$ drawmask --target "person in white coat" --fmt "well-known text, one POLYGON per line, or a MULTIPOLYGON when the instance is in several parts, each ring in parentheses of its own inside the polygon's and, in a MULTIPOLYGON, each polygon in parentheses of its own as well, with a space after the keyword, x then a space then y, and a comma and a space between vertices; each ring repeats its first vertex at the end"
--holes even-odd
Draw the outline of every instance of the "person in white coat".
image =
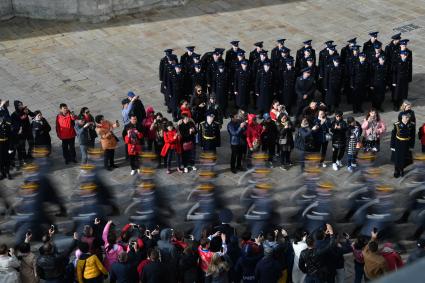
POLYGON ((306 275, 300 270, 298 266, 300 255, 303 250, 307 248, 306 240, 307 234, 304 232, 303 234, 301 231, 297 231, 294 236, 294 240, 292 244, 294 252, 294 261, 292 273, 292 282, 295 283, 304 283, 306 275))
POLYGON ((0 244, 0 282, 5 283, 19 283, 21 282, 19 277, 18 268, 20 267, 20 263, 16 256, 13 248, 8 249, 6 245, 2 244, 1 246, 0 244))

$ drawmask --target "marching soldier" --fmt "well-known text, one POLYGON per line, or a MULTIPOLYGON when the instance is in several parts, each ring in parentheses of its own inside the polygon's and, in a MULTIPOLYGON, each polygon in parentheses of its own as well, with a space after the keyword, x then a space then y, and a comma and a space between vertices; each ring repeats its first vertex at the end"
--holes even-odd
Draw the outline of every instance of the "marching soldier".
POLYGON ((412 71, 411 64, 408 59, 408 53, 405 49, 404 51, 400 51, 400 57, 397 62, 394 62, 393 68, 392 85, 394 88, 394 111, 397 111, 400 106, 402 101, 408 97, 408 84, 411 79, 412 75, 412 71))
POLYGON ((0 116, 0 175, 1 173, 0 180, 1 180, 7 177, 9 180, 13 178, 9 172, 10 165, 10 161, 11 157, 9 151, 11 151, 11 146, 10 142, 11 132, 12 131, 11 126, 11 122, 6 119, 8 118, 4 116, 0 116))
POLYGON ((227 106, 229 97, 230 83, 228 70, 225 70, 225 66, 223 62, 219 62, 217 66, 218 66, 218 70, 215 74, 214 83, 212 88, 212 92, 215 96, 217 100, 217 103, 221 106, 223 113, 224 117, 227 117, 227 106))
POLYGON ((286 39, 279 39, 275 42, 277 42, 277 46, 272 49, 271 53, 271 57, 272 67, 274 70, 278 68, 277 67, 280 57, 281 57, 281 53, 284 47, 284 43, 286 39))
POLYGON ((353 114, 359 113, 363 113, 362 104, 366 96, 366 91, 369 86, 369 66, 366 60, 366 54, 362 52, 359 55, 359 60, 354 64, 351 75, 352 90, 353 114))
POLYGON ((332 65, 327 65, 325 69, 323 86, 326 93, 325 98, 325 103, 329 112, 333 113, 335 109, 339 106, 340 97, 344 74, 343 72, 343 68, 340 64, 340 59, 337 55, 332 58, 332 65))
POLYGON ((249 103, 249 97, 251 88, 250 73, 248 67, 248 63, 245 59, 240 62, 240 68, 236 70, 234 81, 234 87, 235 101, 237 108, 241 109, 246 111, 249 103))
POLYGON ((204 151, 210 151, 215 153, 216 152, 216 148, 221 146, 220 125, 218 122, 214 121, 215 116, 211 113, 208 113, 207 116, 206 121, 200 123, 200 129, 201 145, 204 151))
POLYGON ((295 87, 296 75, 294 66, 294 62, 293 58, 288 58, 286 61, 286 68, 280 68, 276 75, 276 81, 278 89, 277 93, 279 102, 284 105, 288 113, 289 114, 294 103, 295 97, 295 87))
POLYGON ((391 134, 391 150, 392 152, 391 159, 394 163, 394 177, 399 178, 400 176, 404 177, 404 168, 412 163, 412 152, 414 148, 415 140, 415 124, 410 121, 410 114, 404 112, 401 114, 402 118, 401 121, 394 123, 394 127, 391 134))
POLYGON ((379 32, 371 32, 369 33, 370 39, 366 42, 364 43, 363 48, 363 53, 365 53, 368 58, 371 55, 369 54, 373 54, 374 48, 374 44, 376 43, 380 43, 382 46, 382 43, 377 39, 378 35, 379 32))
POLYGON ((380 55, 378 59, 378 63, 373 65, 371 69, 371 84, 370 88, 373 92, 372 99, 372 107, 379 110, 379 111, 383 112, 382 105, 384 101, 387 82, 389 75, 389 67, 387 63, 386 64, 386 59, 384 55, 380 55))
POLYGON ((306 58, 310 56, 314 58, 315 61, 316 59, 316 57, 315 50, 313 49, 311 44, 312 40, 307 40, 303 42, 304 46, 297 50, 296 57, 295 67, 297 68, 298 66, 299 68, 299 70, 305 68, 303 67, 299 67, 300 66, 300 60, 304 57, 306 58), (307 56, 305 56, 305 52, 303 52, 307 49, 309 49, 310 54, 307 56))
POLYGON ((175 71, 171 74, 169 79, 168 82, 168 86, 167 86, 169 98, 169 107, 172 112, 172 115, 175 122, 177 121, 178 117, 178 112, 180 101, 184 99, 185 98, 184 87, 184 75, 182 71, 182 66, 179 64, 175 64, 174 67, 175 71))
POLYGON ((250 52, 249 59, 249 66, 253 67, 254 62, 260 58, 260 53, 263 49, 263 42, 261 41, 259 42, 254 43, 254 45, 256 48, 250 52))
POLYGON ((263 62, 263 68, 258 73, 256 77, 255 86, 255 91, 257 98, 257 103, 256 103, 258 110, 261 114, 268 113, 269 111, 272 99, 275 94, 273 83, 273 73, 271 70, 271 61, 267 60, 263 62))

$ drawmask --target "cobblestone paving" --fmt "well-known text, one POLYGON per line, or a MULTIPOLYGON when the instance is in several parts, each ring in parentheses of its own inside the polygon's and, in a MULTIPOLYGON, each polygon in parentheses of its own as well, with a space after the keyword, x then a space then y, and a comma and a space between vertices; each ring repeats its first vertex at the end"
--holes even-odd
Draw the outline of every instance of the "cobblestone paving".
MULTIPOLYGON (((361 44, 368 39, 368 31, 380 30, 379 39, 386 45, 396 30, 403 31, 402 37, 410 39, 410 47, 413 52, 414 73, 409 95, 413 103, 419 123, 425 122, 425 100, 423 96, 425 85, 425 7, 422 0, 404 1, 396 0, 320 1, 263 1, 245 0, 223 1, 194 0, 182 7, 157 10, 129 16, 123 16, 102 24, 92 24, 76 22, 55 22, 31 20, 19 18, 0 23, 0 99, 20 99, 33 110, 40 109, 53 125, 59 103, 65 102, 77 112, 83 106, 89 107, 94 114, 103 113, 108 120, 120 119, 120 102, 129 89, 142 96, 145 106, 153 105, 155 109, 165 112, 159 91, 158 64, 164 48, 173 48, 179 56, 187 45, 196 45, 199 54, 217 47, 228 48, 230 40, 239 39, 244 50, 250 51, 254 42, 261 40, 265 42, 265 49, 272 50, 276 38, 287 38, 287 46, 293 51, 299 48, 303 40, 313 39, 313 45, 317 52, 323 48, 323 42, 333 38, 340 49, 347 39, 356 36, 361 44)), ((185 202, 194 174, 165 176, 164 172, 159 172, 160 183, 167 185, 167 192, 178 217, 182 217, 189 205, 185 202)), ((235 186, 239 175, 235 177, 227 168, 229 152, 226 146, 219 150, 220 183, 231 208, 241 210, 236 200, 243 189, 235 186)), ((55 150, 53 157, 55 164, 52 175, 57 182, 64 196, 69 196, 70 192, 76 185, 74 181, 79 171, 76 167, 65 167, 61 159, 56 137, 54 137, 55 150)), ((110 182, 114 184, 118 194, 131 181, 128 165, 123 164, 121 148, 118 154, 122 166, 113 173, 110 182)), ((389 157, 387 134, 378 162, 383 168, 385 181, 394 184, 389 157)), ((290 185, 300 172, 297 167, 285 173, 276 168, 272 174, 279 186, 290 185)), ((16 172, 14 181, 3 181, 10 196, 22 179, 16 172)), ((328 168, 324 171, 337 181, 346 179, 349 173, 344 170, 335 172, 328 168)), ((394 120, 395 115, 388 101, 385 106, 386 112, 383 117, 389 127, 394 120)), ((288 201, 290 191, 282 189, 276 197, 282 206, 288 201)), ((223 145, 228 144, 227 134, 223 131, 223 145)), ((349 271, 346 278, 353 277, 349 271)), ((421 146, 417 142, 416 151, 421 146)), ((337 188, 340 193, 344 188, 337 188)))

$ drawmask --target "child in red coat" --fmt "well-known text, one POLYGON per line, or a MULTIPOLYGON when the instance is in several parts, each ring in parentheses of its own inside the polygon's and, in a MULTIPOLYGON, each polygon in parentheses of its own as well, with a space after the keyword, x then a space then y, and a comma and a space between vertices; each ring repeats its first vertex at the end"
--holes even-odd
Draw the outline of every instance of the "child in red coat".
POLYGON ((147 118, 143 119, 142 124, 144 136, 146 140, 147 145, 147 149, 150 151, 152 150, 152 146, 154 142, 156 137, 156 133, 155 129, 152 128, 152 124, 154 123, 155 118, 155 114, 154 110, 152 106, 148 106, 146 110, 146 117, 147 118))
POLYGON ((189 104, 187 100, 183 100, 180 107, 180 118, 183 118, 184 115, 190 118, 190 119, 192 118, 192 114, 190 109, 189 104))
POLYGON ((167 174, 171 174, 171 162, 173 159, 175 153, 177 156, 177 171, 181 173, 182 172, 183 172, 181 168, 181 144, 180 136, 174 126, 172 122, 168 122, 167 126, 167 130, 164 134, 164 143, 165 143, 161 152, 161 156, 165 157, 166 155, 167 157, 167 174))
POLYGON ((143 136, 142 132, 138 130, 136 126, 131 126, 133 127, 128 127, 127 134, 125 137, 125 143, 127 144, 127 148, 130 161, 131 171, 131 175, 135 175, 136 174, 136 170, 138 171, 139 170, 138 159, 142 149, 141 142, 141 138, 142 140, 143 136))

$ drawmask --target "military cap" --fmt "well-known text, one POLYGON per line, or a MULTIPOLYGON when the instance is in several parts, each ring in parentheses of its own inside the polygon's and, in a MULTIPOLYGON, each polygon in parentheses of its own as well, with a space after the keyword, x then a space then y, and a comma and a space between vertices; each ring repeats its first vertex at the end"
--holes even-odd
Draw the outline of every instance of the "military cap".
POLYGON ((260 53, 260 55, 267 55, 268 51, 266 50, 262 50, 258 53, 260 53))
MULTIPOLYGON (((206 116, 216 117, 215 116, 214 111, 210 110, 212 111, 208 111, 206 112, 206 116)), ((210 96, 210 98, 214 98, 215 100, 215 97, 214 96, 210 96)))
POLYGON ((178 61, 177 56, 174 54, 170 54, 168 55, 167 56, 168 60, 171 61, 178 61))
POLYGON ((305 45, 311 45, 312 40, 310 39, 311 40, 307 40, 302 43, 305 45))
POLYGON ((249 63, 245 60, 243 60, 239 62, 241 63, 239 64, 243 65, 247 65, 249 63))
POLYGON ((396 40, 400 40, 401 38, 401 33, 398 33, 394 35, 391 37, 391 39, 396 40))
POLYGON ((195 59, 200 60, 201 56, 200 54, 194 53, 193 52, 192 57, 195 59))
POLYGON ((402 50, 401 52, 400 50, 400 55, 408 55, 408 52, 406 50, 402 50))
POLYGON ((237 56, 244 56, 245 54, 245 50, 241 49, 240 48, 237 52, 237 56))
POLYGON ((254 43, 254 46, 262 48, 263 46, 263 41, 258 42, 254 43))
POLYGON ((231 41, 230 44, 234 46, 238 47, 239 43, 239 41, 235 40, 233 41, 231 41))
POLYGON ((328 47, 333 44, 334 41, 333 40, 329 40, 324 43, 327 47, 328 47))
POLYGON ((173 50, 174 49, 165 49, 164 52, 168 55, 172 54, 173 50))
POLYGON ((306 58, 306 61, 314 61, 314 58, 312 56, 308 56, 310 57, 306 58))
POLYGON ((281 39, 276 40, 277 43, 284 44, 284 43, 286 39, 283 38, 281 39))
POLYGON ((355 45, 351 47, 353 51, 354 50, 358 50, 357 51, 360 49, 360 45, 355 45))
POLYGON ((335 51, 336 49, 336 45, 330 45, 327 47, 330 51, 331 50, 335 51))
POLYGON ((195 48, 195 46, 187 46, 186 49, 191 52, 193 52, 195 48))
POLYGON ((357 40, 356 36, 355 38, 350 39, 346 42, 354 44, 356 43, 356 38, 357 40))
POLYGON ((359 55, 359 57, 366 57, 366 54, 364 52, 360 52, 359 55))
POLYGON ((307 67, 301 70, 303 74, 304 73, 307 72, 305 73, 310 73, 311 72, 311 68, 309 67, 307 67))
POLYGON ((201 64, 199 63, 195 63, 193 66, 196 68, 201 68, 201 64))
POLYGON ((310 48, 305 48, 304 51, 306 51, 310 53, 312 52, 312 49, 310 48))
POLYGON ((382 43, 378 42, 376 42, 373 44, 375 50, 376 49, 381 49, 382 45, 382 43))
POLYGON ((407 45, 407 44, 409 41, 409 39, 404 39, 400 40, 399 44, 400 42, 400 45, 407 45))
POLYGON ((375 37, 377 37, 379 32, 377 31, 373 32, 371 32, 370 31, 369 36, 377 38, 375 37))

